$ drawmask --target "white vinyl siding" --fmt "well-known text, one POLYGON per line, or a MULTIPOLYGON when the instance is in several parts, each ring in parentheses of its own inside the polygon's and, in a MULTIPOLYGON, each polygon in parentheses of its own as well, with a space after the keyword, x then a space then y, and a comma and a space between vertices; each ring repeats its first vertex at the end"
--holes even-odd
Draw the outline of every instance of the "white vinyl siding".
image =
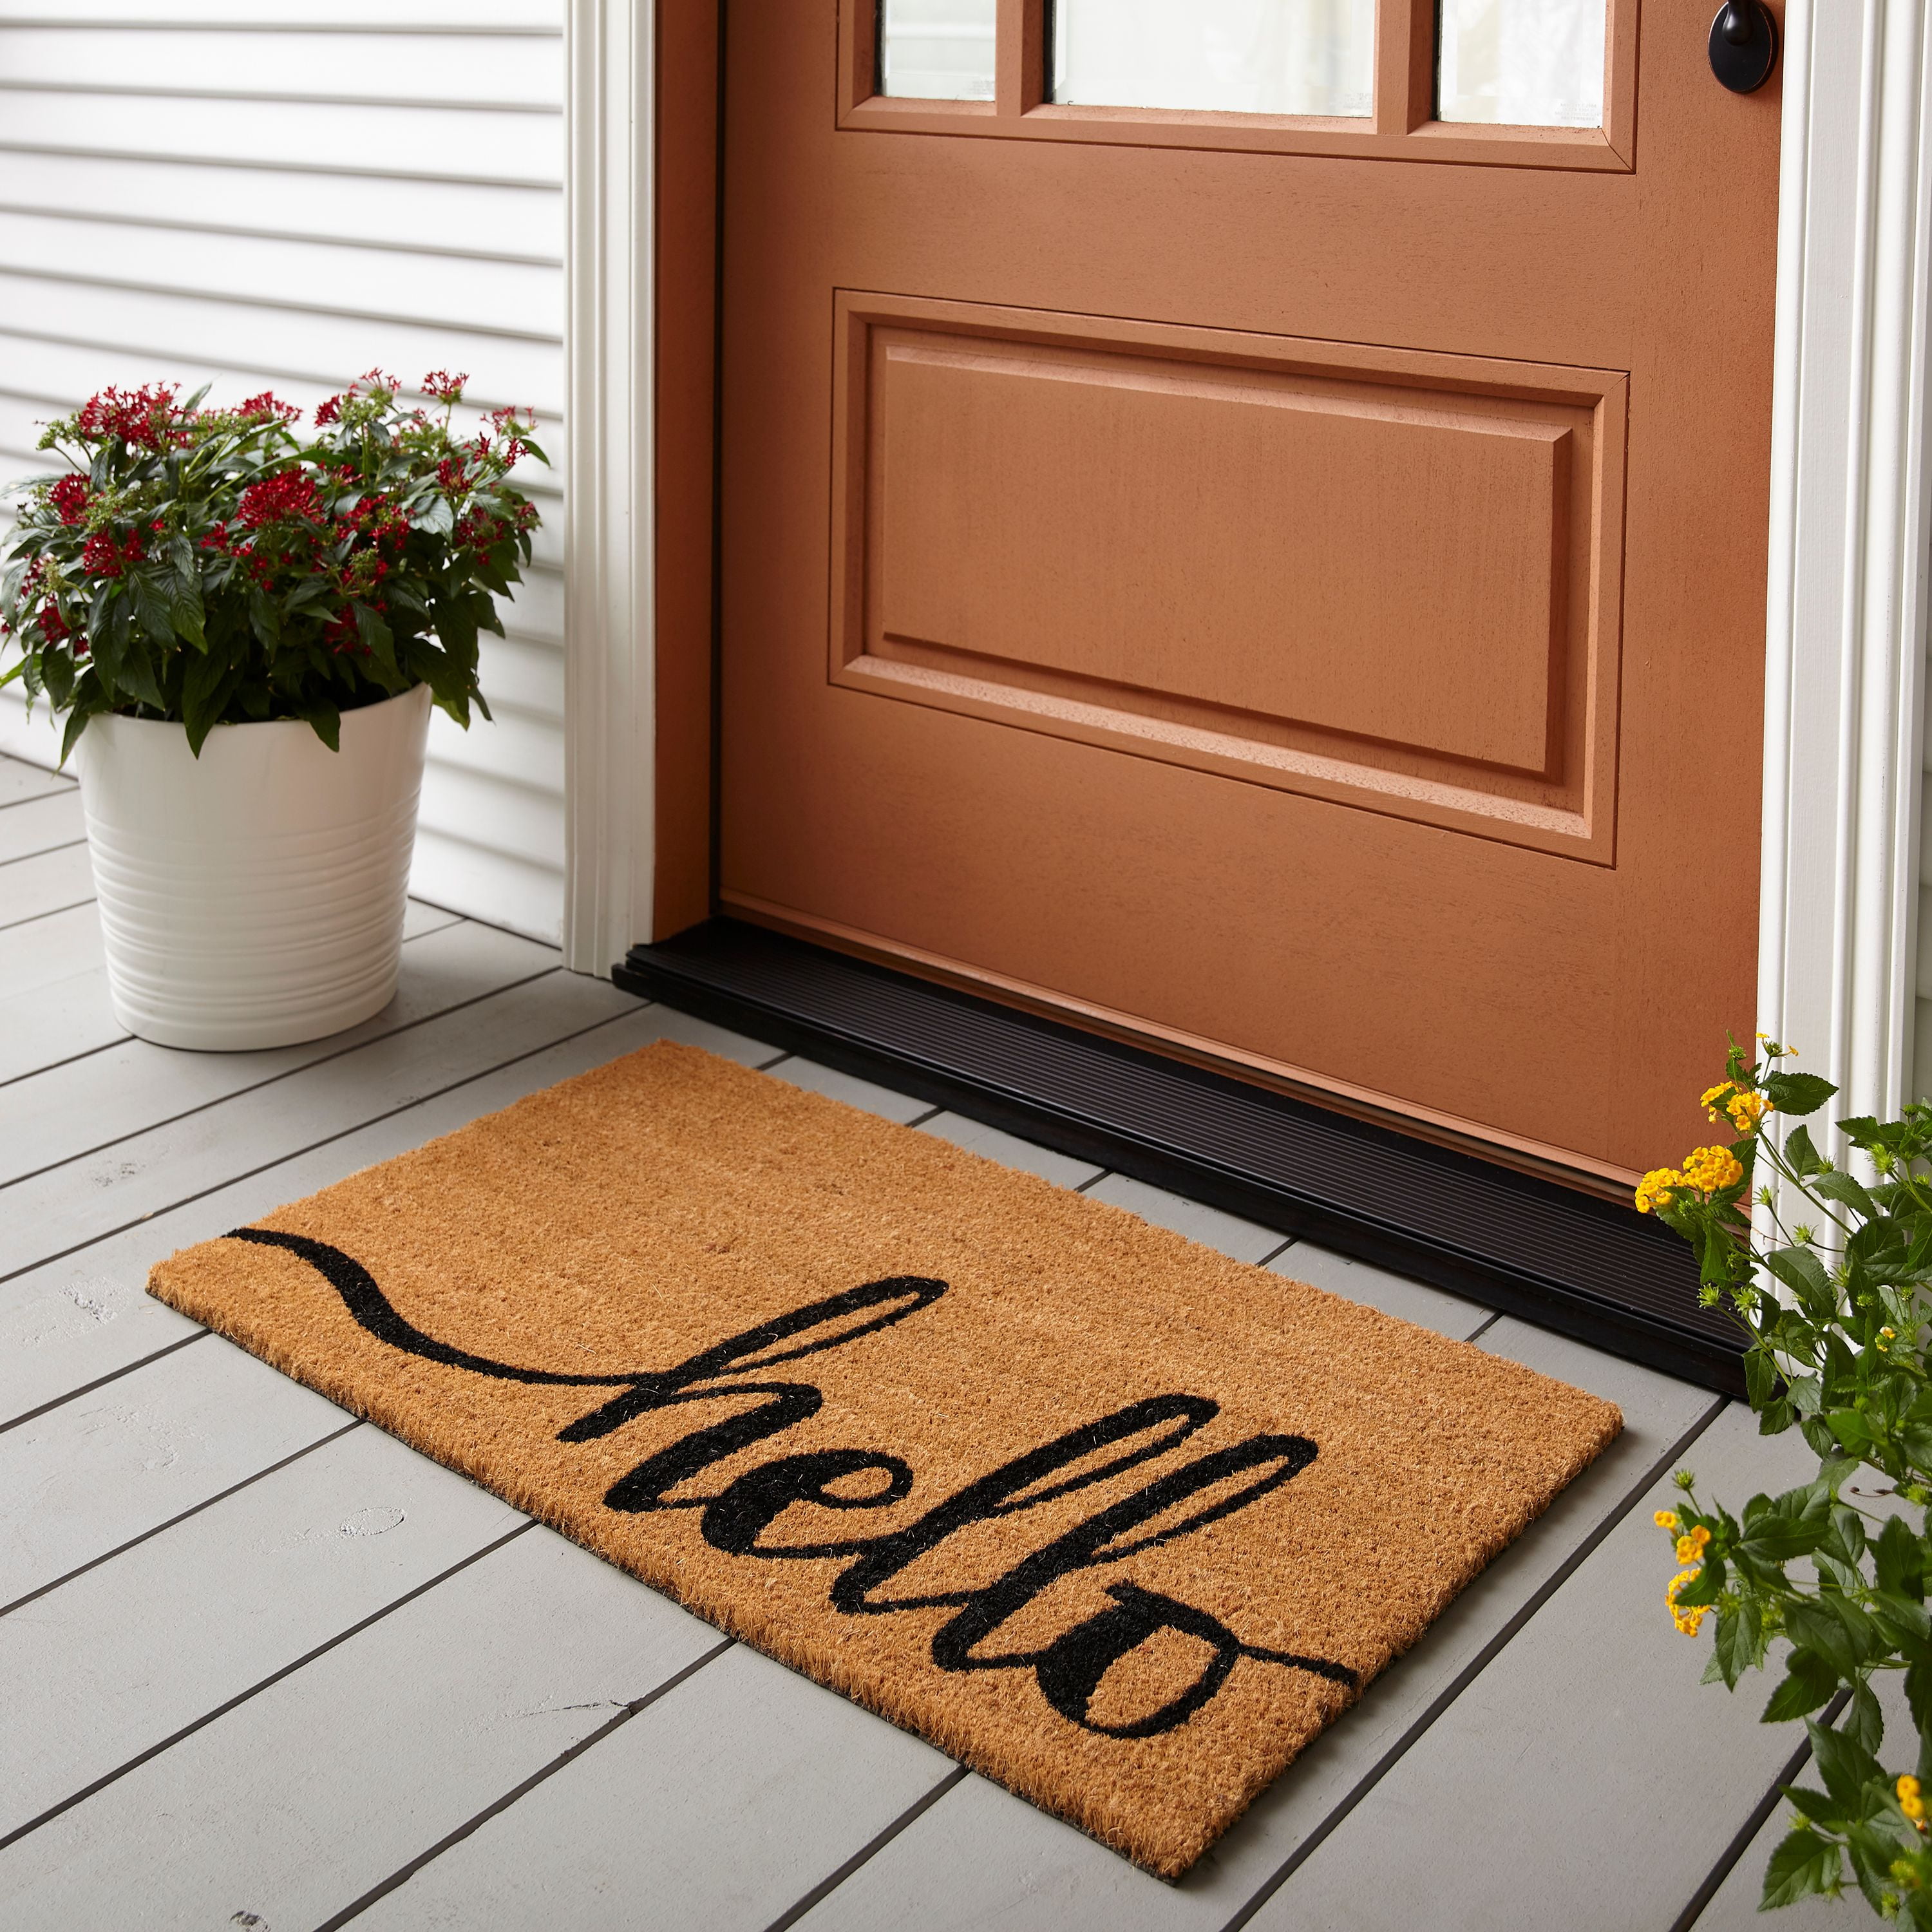
MULTIPOLYGON (((439 713, 433 728, 412 890, 435 903, 554 942, 561 934, 564 860, 562 514, 563 76, 561 0, 52 0, 0 12, 0 482, 45 470, 36 424, 108 384, 214 380, 217 399, 232 400, 267 387, 308 409, 374 366, 413 385, 430 369, 469 371, 473 403, 534 404, 555 470, 526 463, 517 478, 544 512, 534 568, 505 616, 508 639, 484 638, 483 687, 496 722, 463 732, 439 713)), ((14 686, 0 694, 0 750, 50 764, 58 752, 42 712, 28 722, 14 686)))

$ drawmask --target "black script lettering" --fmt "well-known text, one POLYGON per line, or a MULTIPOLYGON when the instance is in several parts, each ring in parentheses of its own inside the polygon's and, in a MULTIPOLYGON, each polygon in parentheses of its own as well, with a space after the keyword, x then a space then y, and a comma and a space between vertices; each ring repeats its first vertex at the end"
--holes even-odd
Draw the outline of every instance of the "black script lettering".
POLYGON ((1246 1645, 1214 1617, 1192 1606, 1126 1582, 1108 1588, 1114 1606, 1066 1630, 1031 1659, 1040 1688, 1051 1706, 1070 1721, 1106 1736, 1129 1738, 1151 1737, 1182 1724, 1216 1695, 1238 1662, 1244 1657, 1302 1670, 1352 1687, 1355 1673, 1328 1660, 1246 1645), (1090 1704, 1108 1668, 1163 1629, 1171 1629, 1209 1643, 1212 1653, 1193 1682, 1156 1710, 1132 1722, 1113 1725, 1097 1722, 1089 1715, 1090 1704))
POLYGON ((801 1306, 714 1345, 670 1369, 594 1374, 559 1372, 507 1364, 452 1347, 415 1328, 392 1306, 368 1270, 338 1248, 298 1234, 247 1228, 233 1231, 230 1238, 288 1250, 317 1269, 338 1292, 353 1319, 374 1337, 406 1353, 487 1377, 538 1384, 619 1388, 622 1394, 558 1432, 558 1440, 572 1444, 596 1439, 646 1414, 688 1402, 746 1396, 766 1399, 741 1414, 692 1432, 632 1469, 606 1493, 607 1506, 627 1513, 705 1507, 711 1498, 667 1500, 664 1492, 748 1446, 808 1419, 823 1406, 820 1391, 803 1383, 716 1382, 721 1375, 764 1370, 844 1345, 904 1319, 945 1293, 944 1282, 922 1276, 885 1278, 801 1306))
POLYGON ((835 1606, 849 1614, 877 1614, 962 1604, 976 1592, 958 1592, 880 1600, 874 1594, 888 1581, 954 1534, 972 1525, 1034 1508, 1162 1456, 1219 1414, 1219 1404, 1204 1397, 1174 1394, 1148 1398, 1064 1434, 976 1480, 904 1528, 861 1543, 758 1548, 760 1556, 856 1556, 857 1558, 833 1583, 830 1594, 835 1606), (1120 1453, 1052 1483, 1048 1478, 1107 1450, 1127 1444, 1120 1453))
MULTIPOLYGON (((833 1450, 786 1456, 760 1466, 740 1477, 706 1506, 700 1528, 706 1543, 724 1552, 736 1555, 797 1555, 794 1550, 770 1550, 760 1546, 758 1538, 778 1516, 796 1503, 809 1503, 838 1510, 876 1508, 900 1501, 910 1492, 914 1478, 910 1467, 899 1458, 854 1450, 833 1450), (837 1494, 829 1485, 868 1472, 878 1472, 887 1478, 884 1486, 856 1496, 837 1494)), ((833 1546, 839 1552, 851 1546, 833 1546)))
POLYGON ((1302 1437, 1262 1434, 1191 1461, 1097 1513, 1026 1558, 1002 1577, 976 1591, 934 1639, 934 1659, 944 1669, 962 1670, 1034 1664, 1038 1652, 982 1658, 973 1655, 975 1648, 1051 1585, 1076 1570, 1119 1562, 1139 1552, 1167 1544, 1231 1514, 1288 1481, 1316 1459, 1316 1444, 1302 1437), (1129 1541, 1116 1541, 1123 1534, 1251 1468, 1264 1471, 1255 1481, 1160 1530, 1129 1541))
POLYGON ((948 1672, 1030 1669, 1050 1707, 1088 1731, 1122 1738, 1150 1737, 1184 1724, 1213 1698, 1242 1658, 1295 1668, 1352 1688, 1356 1674, 1332 1660, 1249 1645, 1208 1612, 1127 1582, 1108 1586, 1111 1604, 1034 1650, 985 1654, 993 1634, 1061 1578, 1162 1546, 1232 1515, 1292 1479, 1316 1458, 1317 1446, 1305 1437, 1264 1433, 1192 1459, 1093 1514, 983 1586, 890 1599, 877 1593, 895 1576, 968 1526, 1022 1514, 1167 1456, 1220 1412, 1215 1401, 1182 1393, 1150 1396, 1069 1431, 970 1483, 904 1528, 872 1538, 777 1545, 761 1540, 781 1515, 800 1504, 842 1511, 884 1508, 910 1495, 914 1472, 902 1458, 872 1450, 836 1448, 778 1457, 740 1474, 716 1495, 674 1498, 667 1493, 712 1466, 818 1414, 823 1394, 802 1382, 733 1380, 843 1346, 903 1321, 946 1292, 946 1283, 926 1277, 890 1277, 808 1304, 704 1350, 668 1370, 583 1374, 521 1367, 473 1354, 427 1335, 394 1310, 369 1272, 340 1250, 298 1234, 244 1228, 232 1238, 290 1250, 318 1270, 360 1326, 386 1346, 466 1372, 532 1384, 614 1388, 619 1393, 557 1432, 562 1442, 592 1442, 650 1413, 699 1401, 753 1398, 751 1407, 691 1432, 634 1466, 605 1493, 607 1507, 625 1513, 698 1508, 700 1534, 722 1552, 772 1559, 851 1558, 830 1587, 830 1604, 844 1615, 888 1615, 940 1607, 955 1611, 932 1640, 933 1662, 948 1672), (1210 1656, 1192 1682, 1154 1711, 1128 1724, 1108 1725, 1088 1714, 1101 1682, 1112 1666, 1167 1629, 1206 1642, 1210 1656), (884 1481, 854 1495, 834 1486, 868 1474, 884 1481))

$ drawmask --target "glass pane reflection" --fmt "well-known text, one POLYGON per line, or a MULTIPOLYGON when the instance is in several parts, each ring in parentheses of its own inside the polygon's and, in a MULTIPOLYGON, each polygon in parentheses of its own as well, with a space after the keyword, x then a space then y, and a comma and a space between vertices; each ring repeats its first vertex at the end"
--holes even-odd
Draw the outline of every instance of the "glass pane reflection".
POLYGON ((879 14, 879 90, 885 95, 934 99, 991 100, 994 98, 996 0, 881 0, 879 14))
POLYGON ((1303 116, 1366 117, 1373 106, 1375 0, 1054 0, 1052 99, 1060 103, 1303 116))
POLYGON ((1594 128, 1601 126, 1606 57, 1606 0, 1440 0, 1437 116, 1442 122, 1594 128))

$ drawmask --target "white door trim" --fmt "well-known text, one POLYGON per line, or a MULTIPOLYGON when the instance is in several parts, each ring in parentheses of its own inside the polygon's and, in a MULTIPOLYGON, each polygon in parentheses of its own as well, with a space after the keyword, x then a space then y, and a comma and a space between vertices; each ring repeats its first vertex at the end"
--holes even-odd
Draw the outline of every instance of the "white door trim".
MULTIPOLYGON (((1758 1024, 1842 1089, 1832 1112, 1893 1112, 1902 1100, 1911 1056, 1928 530, 1925 473, 1928 277, 1932 262, 1932 71, 1922 0, 1788 0, 1786 16, 1768 595, 1758 1024)), ((1685 916, 1696 917, 1696 850, 1727 830, 1712 826, 1686 838, 1685 916)), ((1712 692, 1711 754, 1722 758, 1730 721, 1712 692)), ((1708 506, 1712 542, 1722 542, 1725 506, 1708 506)))
POLYGON ((568 0, 567 235, 566 602, 566 888, 564 937, 565 963, 574 970, 606 975, 632 943, 651 937, 655 850, 654 401, 656 8, 653 0, 568 0))

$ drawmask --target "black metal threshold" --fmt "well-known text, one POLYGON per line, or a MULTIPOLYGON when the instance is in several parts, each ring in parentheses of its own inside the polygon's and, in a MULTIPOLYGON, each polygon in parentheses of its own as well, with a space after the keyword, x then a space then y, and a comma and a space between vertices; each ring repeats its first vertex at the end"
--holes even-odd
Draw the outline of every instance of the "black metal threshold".
POLYGON ((635 946, 613 973, 618 986, 1096 1163, 1468 1298, 1604 1349, 1729 1395, 1742 1396, 1742 1334, 1721 1311, 1701 1307, 1690 1250, 1665 1228, 1621 1206, 1155 1053, 742 922, 716 918, 658 945, 635 946))

